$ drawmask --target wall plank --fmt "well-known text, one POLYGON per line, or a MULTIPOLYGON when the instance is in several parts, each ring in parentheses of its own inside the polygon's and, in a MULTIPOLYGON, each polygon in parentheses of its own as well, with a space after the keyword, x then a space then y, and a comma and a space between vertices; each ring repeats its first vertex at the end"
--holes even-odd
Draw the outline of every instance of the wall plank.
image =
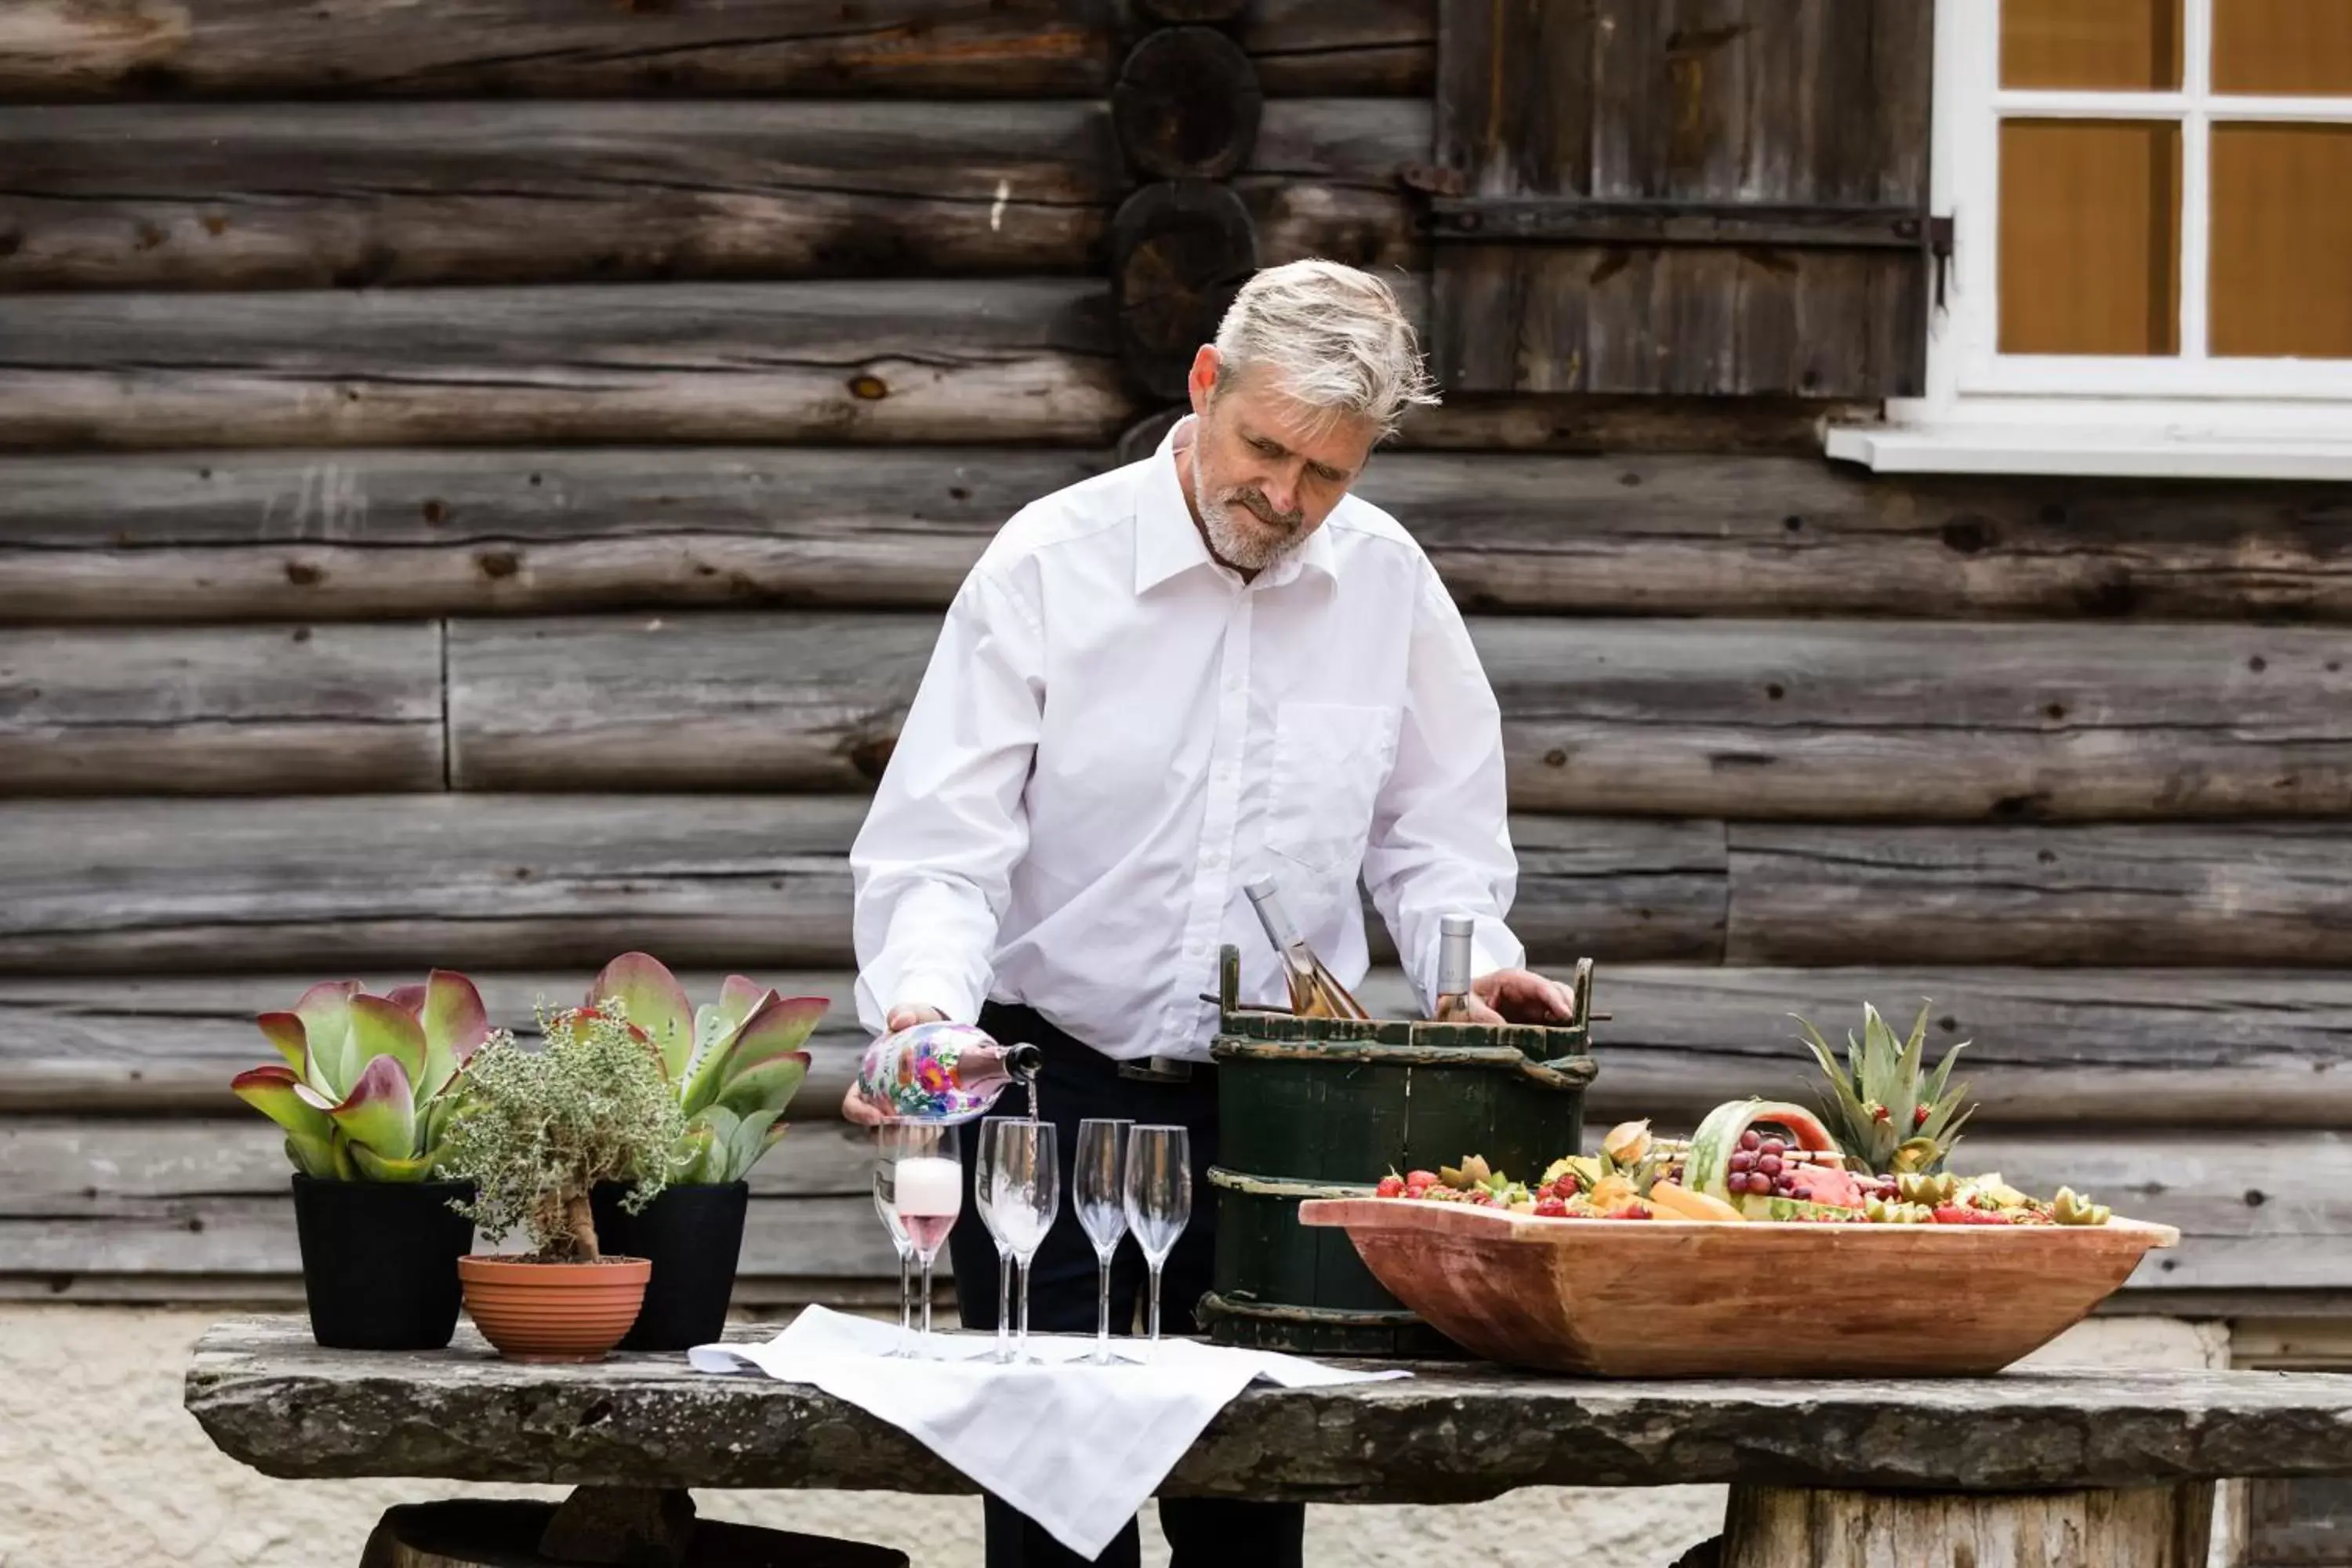
MULTIPOLYGON (((11 176, 0 197, 0 289, 258 289, 437 284, 1101 273, 1108 216, 1131 185, 1100 100, 944 103, 695 101, 104 105, 0 109, 0 143, 12 147, 11 176)), ((1412 268, 1420 258, 1397 169, 1427 155, 1428 105, 1403 99, 1279 100, 1268 106, 1255 159, 1235 183, 1260 215, 1261 255, 1268 262, 1309 254, 1412 268)))
POLYGON ((1737 825, 1731 828, 1731 921, 1727 961, 1738 964, 1828 963, 2336 966, 2352 963, 2352 909, 2344 893, 2352 878, 2352 845, 2336 825, 2250 823, 2228 826, 2101 826, 1947 828, 1737 825))
POLYGON ((1132 416, 1110 363, 1103 289, 1087 279, 996 279, 336 291, 215 295, 195 310, 177 294, 133 293, 0 297, 0 446, 55 447, 750 439, 1103 444, 1132 416))
MULTIPOLYGON (((2182 1125, 2339 1128, 2352 1124, 2352 976, 2337 972, 1969 969, 1764 969, 1617 963, 1604 951, 1597 972, 1595 1056, 1602 1070, 1586 1098, 1592 1126, 1641 1116, 1690 1124, 1724 1099, 1750 1094, 1811 1103, 1819 1073, 1801 1045, 1792 1014, 1811 1019, 1834 1042, 1859 1026, 1864 1000, 1906 1029, 1921 999, 1933 999, 1930 1038, 1937 1052, 1966 1039, 1956 1080, 1968 1083, 1979 1128, 2182 1125)), ((254 1015, 287 1005, 322 972, 292 975, 0 976, 0 1113, 246 1115, 226 1089, 232 1075, 266 1058, 254 1015)), ((845 971, 775 973, 751 964, 753 977, 788 994, 826 995, 833 1004, 812 1039, 813 1074, 792 1105, 795 1120, 833 1117, 866 1038, 856 1021, 852 975, 845 971)), ((565 973, 474 972, 494 1019, 528 1035, 536 997, 564 1005, 582 994, 588 967, 565 973)), ((1398 970, 1377 968, 1357 993, 1381 1016, 1414 1016, 1420 1005, 1398 970)), ((682 976, 692 997, 714 994, 719 975, 690 972, 682 976)), ((353 976, 383 988, 408 976, 362 966, 353 976)))
MULTIPOLYGON (((1520 811, 1804 819, 2154 818, 2352 815, 2352 636, 2284 628, 1528 619, 1479 616, 1470 628, 1504 711, 1513 802, 1520 811)), ((450 633, 453 780, 465 788, 862 788, 878 775, 937 636, 929 616, 800 614, 458 622, 450 633)))
MULTIPOLYGON (((440 963, 467 970, 596 964, 630 947, 655 951, 675 966, 836 964, 849 961, 850 890, 845 855, 866 807, 858 796, 468 795, 26 803, 0 816, 0 973, 252 972, 440 963)), ((1545 963, 1604 952, 1626 959, 1718 959, 1724 937, 1724 830, 1719 823, 1515 818, 1522 858, 1518 929, 1545 963)))
MULTIPOLYGON (((299 1268, 283 1162, 266 1128, 241 1123, 13 1121, 0 1124, 0 1268, 17 1275, 104 1273, 291 1276, 299 1268)), ((2133 1216, 2180 1226, 2182 1246, 2151 1255, 2131 1283, 2153 1289, 2345 1289, 2352 1280, 2352 1142, 2334 1131, 2246 1134, 2221 1141, 2142 1131, 2109 1133, 2006 1134, 1966 1139, 1958 1167, 1999 1173, 2027 1190, 2047 1193, 2069 1184, 2133 1216)), ((895 1274, 895 1260, 864 1186, 866 1135, 842 1124, 798 1128, 760 1169, 743 1253, 746 1275, 877 1279, 895 1274)))
MULTIPOLYGON (((586 0, 322 0, 294 27, 276 0, 192 0, 124 16, 47 1, 13 6, 0 21, 0 97, 26 100, 125 97, 522 96, 591 98, 660 95, 1097 97, 1107 91, 1120 56, 1111 0, 865 0, 846 17, 837 0, 674 0, 652 9, 586 0)), ((1432 77, 1434 0, 1354 0, 1341 7, 1313 0, 1265 0, 1253 6, 1241 35, 1269 92, 1423 94, 1432 77)))
MULTIPOLYGON (((0 617, 28 622, 343 617, 763 604, 919 607, 943 605, 995 528, 1027 501, 1110 465, 1108 453, 982 448, 897 451, 885 468, 856 448, 651 448, 278 452, 0 458, 0 617)), ((2352 620, 2352 499, 2344 487, 1862 478, 1815 458, 1612 456, 1606 459, 1399 450, 1375 458, 1361 488, 1413 531, 1463 603, 1489 612, 1849 616, 2352 620)))
POLYGON ((437 625, 117 631, 89 629, 0 632, 0 795, 193 794, 439 790, 444 783, 441 637, 437 625))

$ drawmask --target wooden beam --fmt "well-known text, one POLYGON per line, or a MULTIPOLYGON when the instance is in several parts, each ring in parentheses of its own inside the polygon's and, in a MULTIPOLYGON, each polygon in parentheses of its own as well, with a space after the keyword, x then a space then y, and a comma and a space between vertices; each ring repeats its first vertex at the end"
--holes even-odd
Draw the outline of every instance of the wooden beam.
POLYGON ((1248 57, 1228 36, 1209 26, 1177 26, 1149 30, 1124 58, 1110 94, 1111 117, 1126 163, 1142 178, 1223 180, 1244 165, 1252 153, 1263 110, 1263 91, 1248 57))
POLYGON ((1947 828, 1737 825, 1731 828, 1731 919, 1727 962, 1742 964, 1872 963, 2226 965, 2326 967, 2352 963, 2352 910, 2343 893, 2352 876, 2352 847, 2338 825, 2256 823, 2219 826, 2101 826, 1947 828))
MULTIPOLYGON (((358 286, 1101 273, 1109 216, 1132 182, 1098 100, 1027 102, 757 101, 162 104, 0 108, 0 141, 13 154, 0 205, 0 289, 297 289, 358 286)), ((1267 107, 1257 153, 1234 169, 1250 206, 1269 217, 1270 260, 1313 254, 1406 265, 1420 254, 1396 171, 1427 153, 1428 105, 1402 99, 1282 100, 1267 107)))
MULTIPOLYGON (((1615 963, 1602 952, 1596 983, 1598 1078, 1585 1096, 1590 1125, 1644 1117, 1688 1126, 1722 1100, 1752 1094, 1811 1104, 1821 1079, 1790 1015, 1811 1019, 1832 1041, 1859 1027, 1861 1004, 1869 1000, 1906 1030, 1923 998, 1932 1000, 1929 1039, 1936 1053, 1966 1040, 1955 1080, 1968 1084, 1977 1129, 2180 1126, 2339 1129, 2352 1123, 2352 974, 2323 971, 2031 969, 1763 969, 1615 963)), ((0 977, 0 1114, 247 1115, 226 1089, 233 1075, 267 1058, 254 1016, 286 1005, 326 971, 297 974, 0 977)), ((832 1118, 865 1044, 847 971, 778 972, 752 963, 751 976, 784 993, 832 999, 810 1046, 815 1065, 791 1109, 794 1120, 832 1118)), ((563 972, 471 971, 495 1021, 530 1035, 535 1000, 576 1001, 590 967, 563 972)), ((1420 1005, 1401 971, 1381 967, 1356 992, 1381 1017, 1416 1016, 1420 1005)), ((397 971, 357 965, 351 975, 380 989, 414 976, 397 971)), ((689 971, 681 977, 694 998, 716 994, 719 973, 689 971)))
POLYGON ((0 795, 215 794, 440 790, 445 783, 441 630, 436 625, 180 629, 0 631, 0 795))
MULTIPOLYGON (((1105 0, 865 0, 845 18, 838 0, 672 0, 654 9, 584 0, 339 0, 296 29, 276 0, 180 0, 166 10, 121 15, 71 6, 14 7, 0 22, 0 96, 21 101, 102 98, 391 96, 626 98, 649 95, 812 97, 1098 97, 1108 88, 1119 34, 1105 0)), ((1434 0, 1260 0, 1243 21, 1240 35, 1273 92, 1426 94, 1433 66, 1434 0)))
MULTIPOLYGON (((1607 621, 1472 616, 1469 628, 1503 710, 1513 803, 1520 811, 1826 820, 2147 819, 2352 816, 2352 634, 2312 628, 1756 621, 1607 621)), ((457 622, 448 645, 453 780, 463 788, 865 788, 879 775, 937 637, 931 616, 793 613, 457 622)))
MULTIPOLYGON (((677 967, 838 964, 850 959, 848 847, 866 809, 864 798, 837 796, 457 795, 198 801, 30 802, 0 814, 0 973, 227 972, 444 964, 467 970, 582 965, 583 976, 615 952, 644 947, 677 967)), ((1541 961, 1564 965, 1589 952, 1661 960, 1720 957, 1724 912, 1724 832, 1721 824, 1515 818, 1522 858, 1517 928, 1541 961)), ((1388 944, 1373 921, 1374 951, 1388 944)))
POLYGON ((384 445, 427 442, 824 440, 1098 445, 1113 438, 1135 413, 1116 380, 1103 289, 1082 279, 384 290, 212 295, 198 310, 178 295, 146 293, 0 297, 0 445, 30 447, 384 445))
MULTIPOLYGON (((994 529, 1027 501, 1110 465, 1108 452, 903 449, 885 468, 856 448, 657 447, 215 453, 0 459, 0 618, 21 622, 320 618, 736 604, 943 606, 994 529)), ((2352 506, 2342 487, 1859 478, 1817 458, 1613 455, 1605 460, 1423 450, 1380 454, 1360 488, 1415 534, 1461 602, 1478 610, 1521 613, 2192 620, 2352 620, 2352 506)))

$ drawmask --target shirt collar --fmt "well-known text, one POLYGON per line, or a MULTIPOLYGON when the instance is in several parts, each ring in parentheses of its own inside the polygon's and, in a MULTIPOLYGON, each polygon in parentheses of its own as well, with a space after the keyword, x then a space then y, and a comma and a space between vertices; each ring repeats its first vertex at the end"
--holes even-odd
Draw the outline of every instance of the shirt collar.
MULTIPOLYGON (((1188 414, 1171 426, 1149 462, 1136 510, 1135 592, 1139 595, 1185 571, 1204 567, 1223 570, 1211 554, 1187 504, 1174 452, 1180 438, 1190 439, 1196 417, 1188 414)), ((1310 570, 1336 583, 1336 555, 1329 537, 1330 519, 1327 519, 1286 563, 1254 580, 1253 586, 1281 587, 1310 570)))

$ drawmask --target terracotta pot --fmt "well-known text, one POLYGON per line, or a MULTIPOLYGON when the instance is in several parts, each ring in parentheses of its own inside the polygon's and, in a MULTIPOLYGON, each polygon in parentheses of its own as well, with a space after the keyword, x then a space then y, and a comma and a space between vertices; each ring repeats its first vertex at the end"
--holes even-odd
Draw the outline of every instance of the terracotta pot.
POLYGON ((485 1337, 509 1360, 535 1363, 581 1363, 601 1361, 630 1329, 640 1310, 652 1267, 648 1259, 623 1258, 583 1264, 546 1263, 473 1254, 457 1260, 466 1309, 485 1337))

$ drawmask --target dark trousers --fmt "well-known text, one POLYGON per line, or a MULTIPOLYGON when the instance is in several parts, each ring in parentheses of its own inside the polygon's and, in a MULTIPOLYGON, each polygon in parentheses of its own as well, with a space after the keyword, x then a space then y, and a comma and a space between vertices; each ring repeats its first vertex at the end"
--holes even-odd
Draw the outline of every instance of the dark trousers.
MULTIPOLYGON (((1162 1271, 1162 1332, 1174 1335, 1197 1333, 1192 1308, 1213 1286, 1214 1194, 1205 1178, 1219 1149, 1215 1068, 1199 1065, 1187 1084, 1155 1084, 1120 1078, 1112 1062, 1048 1024, 1031 1009, 991 1004, 982 1010, 978 1026, 1000 1041, 1035 1044, 1045 1057, 1038 1088, 1038 1112, 1055 1127, 1062 1195, 1061 1212, 1033 1262, 1029 1295, 1031 1331, 1093 1334, 1097 1330, 1098 1271, 1094 1247, 1076 1221, 1070 1195, 1076 1140, 1083 1119, 1117 1119, 1187 1127, 1194 1187, 1190 1220, 1162 1271)), ((1305 1505, 1170 1498, 1160 1502, 1160 1518, 1175 1568, 1301 1568, 1305 1505)), ((998 1321, 999 1264, 993 1243, 972 1206, 971 1191, 977 1123, 963 1129, 964 1205, 949 1243, 962 1326, 993 1331, 998 1321)), ((985 1498, 986 1568, 1058 1568, 1085 1561, 1000 1500, 985 1498)), ((1115 1254, 1111 1282, 1111 1331, 1129 1333, 1149 1281, 1142 1256, 1130 1238, 1115 1254)), ((1140 1560, 1139 1531, 1132 1521, 1096 1561, 1111 1568, 1135 1568, 1140 1560)), ((1001 1103, 997 1113, 1017 1113, 1017 1105, 1001 1103)))

